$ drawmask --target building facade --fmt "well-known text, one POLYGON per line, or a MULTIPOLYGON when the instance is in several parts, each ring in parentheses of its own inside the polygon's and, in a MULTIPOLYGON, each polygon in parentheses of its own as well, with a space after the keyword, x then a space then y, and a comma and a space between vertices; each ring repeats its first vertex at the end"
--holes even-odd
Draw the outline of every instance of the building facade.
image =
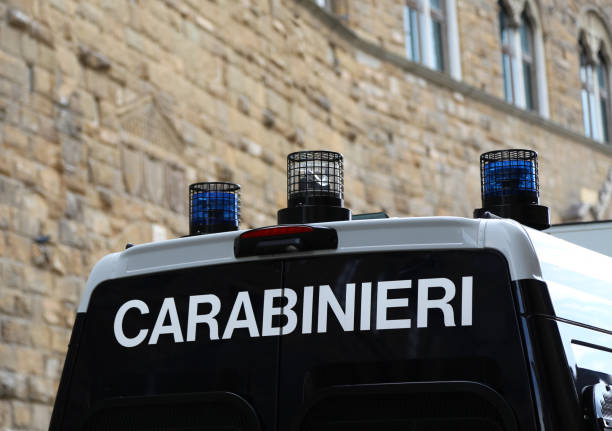
POLYGON ((612 219, 612 145, 611 140, 612 0, 177 0, 0 0, 0 429, 46 430, 79 297, 90 269, 102 255, 123 249, 127 242, 139 243, 187 234, 187 185, 195 181, 228 180, 242 184, 242 229, 275 223, 276 210, 286 206, 286 154, 303 149, 330 149, 345 154, 345 204, 357 213, 385 210, 392 216, 469 215, 480 205, 479 154, 498 148, 531 148, 540 153, 541 203, 550 207, 553 221, 612 219))

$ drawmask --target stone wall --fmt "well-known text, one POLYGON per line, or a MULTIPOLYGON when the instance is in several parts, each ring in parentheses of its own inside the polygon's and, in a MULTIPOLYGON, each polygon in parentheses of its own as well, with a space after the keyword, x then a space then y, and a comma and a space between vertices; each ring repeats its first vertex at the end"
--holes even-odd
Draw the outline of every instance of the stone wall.
MULTIPOLYGON (((403 60, 400 1, 348 1, 348 16, 339 20, 304 0, 182 0, 102 0, 83 2, 68 0, 3 0, 0 9, 0 429, 46 429, 80 293, 90 269, 102 255, 122 249, 127 241, 138 243, 187 234, 187 184, 197 181, 224 180, 242 183, 242 228, 274 224, 276 209, 286 206, 286 153, 302 149, 329 149, 344 152, 346 163, 346 205, 358 213, 383 210, 394 216, 451 215, 469 216, 479 203, 478 155, 485 150, 514 147, 534 148, 541 153, 542 202, 551 206, 554 221, 560 221, 573 205, 598 192, 612 166, 612 150, 580 136, 580 102, 576 93, 577 62, 571 45, 572 29, 562 23, 582 5, 568 0, 563 12, 550 11, 546 43, 552 113, 550 122, 501 102, 501 84, 496 37, 495 8, 483 0, 460 0, 458 10, 465 84, 403 60)), ((611 207, 603 215, 612 219, 611 207)))

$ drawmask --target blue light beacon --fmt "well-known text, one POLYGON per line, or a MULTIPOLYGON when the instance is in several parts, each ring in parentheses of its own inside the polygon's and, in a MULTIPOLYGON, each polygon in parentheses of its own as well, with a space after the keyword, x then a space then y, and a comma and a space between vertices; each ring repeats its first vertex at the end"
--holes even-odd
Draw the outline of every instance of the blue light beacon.
POLYGON ((202 182, 189 185, 190 219, 190 236, 238 230, 239 222, 239 196, 240 186, 236 184, 223 182, 202 182))
POLYGON ((531 150, 513 149, 487 152, 480 156, 481 174, 481 192, 483 208, 474 210, 474 218, 488 218, 492 214, 500 217, 513 219, 527 226, 540 230, 550 227, 549 207, 539 205, 539 190, 537 153, 531 150))

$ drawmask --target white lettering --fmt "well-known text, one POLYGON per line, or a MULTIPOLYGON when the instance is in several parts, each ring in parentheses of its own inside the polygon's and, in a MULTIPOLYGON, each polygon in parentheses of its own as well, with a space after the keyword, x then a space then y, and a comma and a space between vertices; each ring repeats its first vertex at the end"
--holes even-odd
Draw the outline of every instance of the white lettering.
POLYGON ((371 322, 371 282, 362 283, 361 294, 361 309, 360 330, 370 330, 371 322))
POLYGON ((147 344, 156 344, 158 340, 159 335, 164 334, 172 334, 175 343, 183 342, 183 337, 178 316, 174 299, 170 297, 171 298, 165 298, 163 302, 158 316, 149 340, 147 344), (169 316, 170 324, 166 325, 163 324, 167 316, 169 316))
POLYGON ((129 309, 135 308, 139 310, 141 314, 149 314, 149 307, 141 300, 133 299, 135 300, 130 300, 123 304, 118 310, 114 320, 114 332, 116 339, 119 343, 121 345, 125 347, 134 347, 143 342, 147 335, 148 330, 142 328, 135 337, 131 338, 126 337, 123 331, 123 320, 125 315, 129 309))
POLYGON ((302 328, 302 334, 310 334, 312 331, 312 322, 313 300, 313 286, 305 286, 304 289, 303 305, 302 328))
POLYGON ((406 289, 411 288, 411 280, 397 280, 393 281, 382 281, 378 282, 377 295, 377 329, 396 329, 411 328, 411 319, 401 319, 387 320, 387 308, 408 307, 409 302, 408 298, 403 298, 389 299, 387 296, 389 290, 398 289, 406 289))
POLYGON ((229 318, 222 339, 231 339, 234 329, 247 328, 251 337, 259 337, 259 333, 255 317, 248 292, 244 291, 238 293, 238 294, 229 318), (238 319, 241 309, 244 309, 246 317, 243 321, 238 319))
POLYGON ((297 316, 293 309, 297 302, 297 295, 295 291, 291 289, 277 289, 272 289, 264 291, 264 306, 263 313, 262 336, 286 335, 294 331, 297 326, 297 316), (287 317, 288 321, 283 327, 273 327, 272 324, 273 315, 281 315, 281 313, 287 317), (279 298, 283 296, 287 298, 288 303, 281 307, 274 307, 273 304, 274 298, 279 298))
POLYGON ((186 342, 195 341, 196 335, 196 325, 199 323, 205 323, 209 326, 210 336, 210 340, 219 340, 218 329, 218 325, 215 316, 219 313, 221 306, 220 299, 215 295, 207 294, 205 295, 190 296, 189 303, 187 333, 186 342), (198 315, 198 306, 205 303, 211 304, 211 311, 206 314, 198 315))
POLYGON ((462 303, 461 322, 462 326, 472 326, 472 312, 473 290, 473 276, 467 276, 462 278, 462 303))
MULTIPOLYGON (((358 318, 358 330, 368 331, 374 328, 378 330, 411 328, 411 318, 388 318, 388 314, 397 317, 397 312, 408 313, 410 294, 389 293, 398 289, 411 289, 413 280, 391 280, 377 282, 375 294, 373 290, 373 282, 361 282, 360 304, 356 305, 356 283, 347 283, 344 289, 340 287, 333 289, 328 285, 304 286, 301 309, 297 312, 298 294, 294 289, 268 289, 263 291, 263 313, 256 318, 248 291, 238 292, 221 338, 231 339, 236 329, 247 329, 251 338, 262 336, 279 336, 291 334, 301 325, 301 334, 326 333, 328 329, 328 316, 333 313, 342 331, 355 331, 355 319, 358 318), (314 288, 318 288, 318 302, 314 304, 314 288), (374 293, 376 297, 375 311, 372 303, 374 293), (317 320, 317 328, 313 329, 313 319, 317 320), (389 309, 405 308, 392 313, 389 309)), ((218 320, 222 309, 221 298, 213 294, 189 296, 188 310, 181 309, 180 320, 174 297, 164 298, 152 329, 128 329, 129 334, 138 333, 129 337, 124 332, 124 321, 130 310, 135 309, 142 315, 150 313, 148 305, 141 300, 133 299, 122 304, 115 315, 113 329, 116 340, 123 347, 135 347, 148 340, 148 344, 157 345, 160 335, 171 335, 175 343, 196 341, 198 325, 203 324, 207 326, 210 340, 219 340, 222 322, 218 320), (186 317, 186 339, 183 338, 182 325, 186 317), (203 303, 207 312, 198 313, 203 303)), ((455 284, 448 278, 431 278, 414 280, 418 285, 416 296, 416 311, 408 315, 416 314, 416 328, 428 328, 430 309, 441 310, 444 327, 473 326, 473 276, 462 276, 461 281, 461 304, 458 299, 451 304, 458 292, 455 284), (443 289, 443 297, 436 299, 430 299, 430 290, 443 289), (455 322, 455 311, 462 314, 455 322)))
POLYGON ((341 326, 344 331, 354 331, 354 325, 355 290, 355 283, 350 283, 346 285, 345 302, 345 310, 343 310, 329 285, 321 285, 319 290, 318 313, 318 333, 324 333, 327 331, 327 309, 329 305, 341 326))
POLYGON ((422 328, 427 327, 428 319, 428 310, 434 308, 442 310, 444 319, 444 324, 447 328, 455 326, 453 307, 448 303, 454 298, 456 290, 454 283, 450 280, 446 278, 432 278, 430 279, 422 279, 418 281, 417 316, 417 327, 422 328), (429 299, 429 287, 442 287, 445 291, 443 299, 429 299))

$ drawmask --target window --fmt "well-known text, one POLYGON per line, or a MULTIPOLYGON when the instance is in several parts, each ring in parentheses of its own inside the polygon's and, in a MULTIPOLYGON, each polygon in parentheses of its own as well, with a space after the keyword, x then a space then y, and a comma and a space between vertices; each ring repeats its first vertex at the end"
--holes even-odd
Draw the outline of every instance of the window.
MULTIPOLYGON (((538 96, 536 83, 538 78, 536 72, 535 40, 533 23, 524 9, 517 26, 511 24, 510 15, 506 8, 500 4, 499 20, 500 24, 500 33, 502 56, 502 68, 504 84, 504 95, 507 102, 532 111, 538 108, 538 96)), ((545 115, 543 111, 539 112, 545 115)))
POLYGON ((578 23, 581 30, 578 43, 579 63, 580 92, 584 132, 587 137, 600 142, 610 144, 612 143, 611 118, 611 106, 612 99, 610 83, 611 79, 610 63, 612 51, 612 40, 608 22, 595 10, 591 8, 586 10, 578 19, 578 23))
POLYGON ((403 14, 406 57, 412 61, 421 63, 435 70, 448 73, 457 80, 461 80, 461 70, 459 58, 459 48, 455 0, 405 0, 403 14))
POLYGON ((588 56, 585 46, 581 42, 580 47, 580 70, 581 92, 581 102, 582 106, 584 131, 586 136, 602 142, 610 142, 610 133, 609 129, 610 119, 610 100, 609 71, 606 59, 601 52, 598 54, 596 62, 591 61, 588 56))

